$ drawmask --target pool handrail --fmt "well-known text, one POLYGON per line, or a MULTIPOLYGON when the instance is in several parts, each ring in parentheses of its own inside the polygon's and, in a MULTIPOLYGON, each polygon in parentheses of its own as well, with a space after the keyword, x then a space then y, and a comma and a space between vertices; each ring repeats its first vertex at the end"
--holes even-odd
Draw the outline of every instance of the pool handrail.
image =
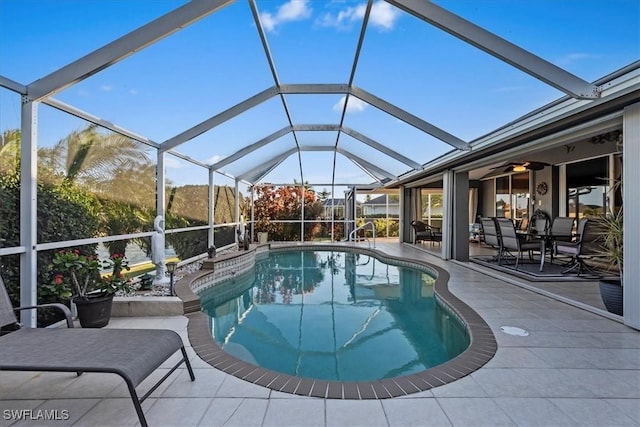
MULTIPOLYGON (((354 237, 357 231, 364 229, 367 225, 371 225, 373 244, 374 249, 375 247, 375 227, 372 221, 369 221, 351 231, 349 235, 348 241, 355 241, 354 237)), ((369 244, 369 247, 371 247, 371 242, 367 236, 365 234, 365 238, 369 244)))

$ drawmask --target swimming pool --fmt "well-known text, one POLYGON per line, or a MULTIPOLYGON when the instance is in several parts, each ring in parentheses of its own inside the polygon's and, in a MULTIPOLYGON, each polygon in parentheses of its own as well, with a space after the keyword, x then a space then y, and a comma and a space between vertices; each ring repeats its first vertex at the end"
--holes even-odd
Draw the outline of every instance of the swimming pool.
POLYGON ((257 259, 255 269, 232 279, 223 286, 212 287, 200 294, 202 309, 210 318, 210 330, 217 344, 227 353, 243 361, 274 371, 298 377, 341 382, 373 381, 418 373, 446 362, 462 353, 470 344, 469 334, 463 324, 435 299, 433 293, 434 278, 421 269, 383 262, 369 254, 352 251, 323 250, 272 251, 262 259, 257 259))

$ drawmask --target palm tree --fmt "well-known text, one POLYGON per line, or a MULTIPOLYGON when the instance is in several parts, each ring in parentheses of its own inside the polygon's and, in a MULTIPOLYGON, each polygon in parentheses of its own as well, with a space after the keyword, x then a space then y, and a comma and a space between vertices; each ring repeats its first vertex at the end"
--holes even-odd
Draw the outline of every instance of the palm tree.
POLYGON ((19 130, 14 129, 12 130, 5 130, 0 137, 0 174, 5 175, 13 175, 19 170, 20 158, 20 152, 21 134, 19 130))
MULTIPOLYGON (((130 138, 114 133, 102 133, 97 125, 91 124, 82 129, 74 131, 55 145, 48 153, 50 163, 57 163, 57 168, 64 171, 64 183, 89 187, 102 202, 102 208, 100 233, 106 235, 128 234, 142 231, 145 224, 151 222, 155 211, 155 165, 151 162, 144 145, 130 138)), ((111 255, 124 252, 128 239, 115 241, 105 244, 111 255)))
POLYGON ((60 155, 59 159, 65 172, 65 180, 69 182, 86 181, 91 183, 100 182, 108 182, 116 170, 123 169, 129 169, 150 163, 150 159, 145 150, 143 144, 121 135, 113 133, 105 134, 100 133, 97 125, 91 124, 80 130, 74 131, 66 137, 58 142, 54 148, 54 152, 60 155))

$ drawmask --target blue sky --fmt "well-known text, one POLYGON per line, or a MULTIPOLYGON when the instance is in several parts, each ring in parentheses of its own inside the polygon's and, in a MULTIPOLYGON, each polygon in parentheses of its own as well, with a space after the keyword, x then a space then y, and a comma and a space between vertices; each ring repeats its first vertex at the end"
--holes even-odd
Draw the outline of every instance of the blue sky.
MULTIPOLYGON (((95 75, 57 94, 56 98, 160 143, 274 84, 247 2, 240 0, 95 75)), ((375 2, 353 83, 468 142, 564 94, 384 2, 375 2)), ((640 59, 640 2, 636 0, 547 0, 525 1, 488 0, 470 1, 436 0, 438 4, 590 82, 640 59)), ((185 2, 164 0, 0 0, 0 74, 25 85, 158 17, 185 2)), ((294 1, 256 0, 281 83, 347 83, 362 22, 365 1, 333 0, 294 1)), ((213 162, 288 125, 280 99, 275 98, 179 147, 178 151, 201 161, 213 162)), ((360 101, 350 103, 344 124, 423 164, 451 148, 360 101)), ((339 123, 342 95, 291 95, 286 97, 294 124, 339 123)), ((71 131, 83 126, 83 122, 46 107, 40 108, 40 144, 51 145, 71 131)), ((330 183, 334 155, 324 152, 303 153, 304 179, 313 182, 330 183)), ((407 166, 380 154, 352 138, 342 136, 340 146, 398 175, 407 170, 407 166)), ((224 170, 237 175, 294 145, 290 134, 224 170)), ((206 172, 171 157, 166 173, 175 183, 206 183, 206 172)), ((0 92, 0 130, 19 127, 19 98, 3 88, 0 92)), ((338 158, 335 181, 368 183, 373 180, 343 157, 338 158)), ((282 183, 301 179, 295 154, 267 177, 268 181, 282 183)), ((336 133, 321 133, 300 133, 299 142, 305 145, 334 145, 336 133)))

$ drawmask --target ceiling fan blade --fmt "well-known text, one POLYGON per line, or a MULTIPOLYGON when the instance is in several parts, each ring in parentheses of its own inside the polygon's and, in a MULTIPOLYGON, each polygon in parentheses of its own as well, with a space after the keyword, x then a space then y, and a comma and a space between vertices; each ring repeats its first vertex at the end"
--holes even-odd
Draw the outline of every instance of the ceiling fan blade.
POLYGON ((550 166, 549 165, 548 163, 540 162, 527 162, 528 164, 526 165, 527 169, 532 170, 541 170, 545 168, 546 166, 550 166))
POLYGON ((511 168, 516 164, 512 163, 505 163, 494 167, 491 167, 490 170, 493 170, 502 169, 506 167, 511 168))
POLYGON ((490 168, 492 170, 502 170, 504 173, 513 172, 515 167, 523 167, 527 170, 533 170, 535 171, 544 169, 544 167, 551 165, 543 162, 531 161, 521 161, 519 162, 514 162, 504 163, 498 166, 490 168))

